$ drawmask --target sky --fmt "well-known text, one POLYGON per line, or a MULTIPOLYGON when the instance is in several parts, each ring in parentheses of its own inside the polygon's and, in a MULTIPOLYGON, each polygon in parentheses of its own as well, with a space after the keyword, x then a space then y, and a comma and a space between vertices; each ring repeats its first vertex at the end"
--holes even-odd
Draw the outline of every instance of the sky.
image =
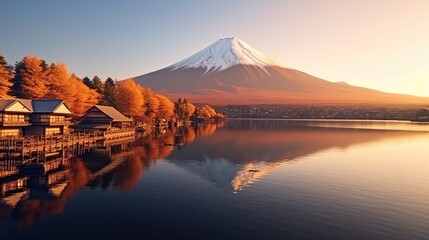
POLYGON ((36 1, 18 0, 2 0, 0 11, 0 50, 10 65, 28 55, 38 56, 50 63, 57 62, 66 63, 70 71, 81 77, 98 75, 103 79, 110 77, 119 80, 144 74, 166 67, 195 53, 221 38, 236 36, 267 56, 284 65, 333 82, 344 81, 350 84, 384 91, 429 97, 429 1, 425 0, 199 0, 120 0, 40 0, 36 1))

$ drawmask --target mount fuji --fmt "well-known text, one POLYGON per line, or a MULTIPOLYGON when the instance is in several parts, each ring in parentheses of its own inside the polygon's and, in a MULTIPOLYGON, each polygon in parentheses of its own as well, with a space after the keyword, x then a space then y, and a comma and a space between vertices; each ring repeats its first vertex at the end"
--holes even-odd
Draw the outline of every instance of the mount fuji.
POLYGON ((298 70, 288 68, 274 61, 255 49, 239 38, 233 37, 218 40, 204 49, 185 59, 162 69, 143 75, 135 77, 136 82, 145 87, 149 87, 166 95, 174 100, 180 97, 185 98, 195 103, 208 103, 216 105, 237 104, 375 104, 429 104, 429 98, 387 93, 362 87, 353 86, 343 82, 332 82, 318 78, 298 70))

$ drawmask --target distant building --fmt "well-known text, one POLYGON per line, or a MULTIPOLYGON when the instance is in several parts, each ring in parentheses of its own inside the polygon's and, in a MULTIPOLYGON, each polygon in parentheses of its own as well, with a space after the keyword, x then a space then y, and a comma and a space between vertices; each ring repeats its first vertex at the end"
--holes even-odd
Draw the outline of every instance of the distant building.
POLYGON ((74 128, 76 132, 83 132, 106 131, 112 131, 124 129, 128 128, 132 125, 133 120, 125 116, 114 108, 109 106, 95 105, 88 110, 81 119, 80 123, 75 126, 74 128))
POLYGON ((414 120, 421 121, 429 121, 429 108, 421 108, 417 111, 416 115, 416 119, 414 120))
POLYGON ((71 123, 72 110, 61 100, 40 100, 18 99, 5 99, 0 101, 0 137, 10 136, 8 137, 32 136, 47 136, 63 134, 67 134, 69 131, 69 126, 71 123))

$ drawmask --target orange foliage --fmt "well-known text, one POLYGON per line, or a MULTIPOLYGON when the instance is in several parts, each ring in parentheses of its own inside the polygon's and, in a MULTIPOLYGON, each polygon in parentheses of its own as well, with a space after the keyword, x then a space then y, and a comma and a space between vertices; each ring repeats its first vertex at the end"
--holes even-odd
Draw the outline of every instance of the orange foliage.
POLYGON ((173 117, 174 113, 174 103, 166 97, 163 95, 157 94, 156 96, 157 100, 158 98, 159 104, 157 111, 158 118, 163 119, 169 120, 173 117))
POLYGON ((187 119, 189 119, 194 113, 196 109, 195 105, 191 104, 193 103, 187 102, 185 103, 184 104, 186 111, 187 115, 187 119))
POLYGON ((142 92, 143 91, 141 86, 135 83, 134 79, 127 79, 117 83, 116 90, 118 110, 125 115, 129 117, 142 117, 145 111, 144 100, 142 92))
POLYGON ((10 87, 13 85, 11 81, 13 79, 14 75, 12 71, 8 68, 6 61, 5 61, 3 56, 0 53, 0 97, 7 97, 10 87))
POLYGON ((43 98, 47 94, 48 90, 46 86, 46 74, 44 70, 43 65, 45 64, 43 60, 37 57, 30 56, 26 56, 17 64, 16 69, 16 76, 19 82, 18 84, 19 92, 16 93, 19 97, 33 99, 43 98))
POLYGON ((99 93, 89 88, 74 74, 70 75, 66 65, 61 63, 52 64, 47 67, 45 62, 41 59, 37 57, 26 56, 22 61, 17 64, 16 69, 17 73, 15 79, 16 88, 18 92, 14 93, 19 97, 33 99, 60 99, 65 101, 66 103, 76 115, 81 115, 90 107, 97 103, 101 97, 99 93))
POLYGON ((76 76, 77 75, 72 74, 69 79, 69 85, 70 91, 74 95, 70 98, 65 100, 66 104, 71 107, 74 113, 79 116, 83 115, 89 108, 98 103, 101 96, 97 91, 88 87, 83 83, 81 79, 76 76))
POLYGON ((47 70, 47 80, 49 91, 43 98, 50 99, 62 99, 72 110, 76 115, 83 115, 85 111, 98 102, 101 96, 94 90, 87 87, 77 76, 73 74, 70 77, 67 68, 66 64, 52 64, 47 70))
POLYGON ((57 63, 59 64, 51 64, 46 71, 46 79, 45 77, 46 84, 47 88, 48 86, 48 91, 43 97, 47 99, 61 99, 65 100, 72 97, 73 94, 71 93, 70 88, 68 81, 69 76, 67 66, 64 64, 57 63))
POLYGON ((153 120, 156 116, 157 111, 159 106, 159 101, 154 92, 149 88, 144 88, 142 92, 143 95, 145 100, 146 113, 145 114, 148 118, 149 116, 149 120, 153 120))
POLYGON ((213 108, 208 105, 204 105, 198 109, 198 116, 200 117, 207 118, 211 118, 216 116, 216 112, 213 108))

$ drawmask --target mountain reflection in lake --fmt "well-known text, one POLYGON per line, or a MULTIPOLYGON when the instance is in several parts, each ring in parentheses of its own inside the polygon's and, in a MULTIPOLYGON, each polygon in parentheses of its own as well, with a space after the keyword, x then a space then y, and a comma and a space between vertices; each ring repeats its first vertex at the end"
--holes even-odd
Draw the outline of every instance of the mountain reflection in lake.
POLYGON ((24 173, 18 171, 14 162, 3 160, 0 172, 0 229, 5 239, 39 238, 48 236, 66 238, 156 237, 161 238, 181 237, 209 239, 285 239, 289 238, 310 239, 423 239, 429 235, 429 163, 424 159, 429 137, 429 125, 401 122, 349 121, 231 120, 224 124, 207 124, 196 127, 170 129, 137 139, 134 143, 124 143, 64 159, 58 167, 45 173, 24 173), (68 229, 67 236, 61 235, 68 229))

